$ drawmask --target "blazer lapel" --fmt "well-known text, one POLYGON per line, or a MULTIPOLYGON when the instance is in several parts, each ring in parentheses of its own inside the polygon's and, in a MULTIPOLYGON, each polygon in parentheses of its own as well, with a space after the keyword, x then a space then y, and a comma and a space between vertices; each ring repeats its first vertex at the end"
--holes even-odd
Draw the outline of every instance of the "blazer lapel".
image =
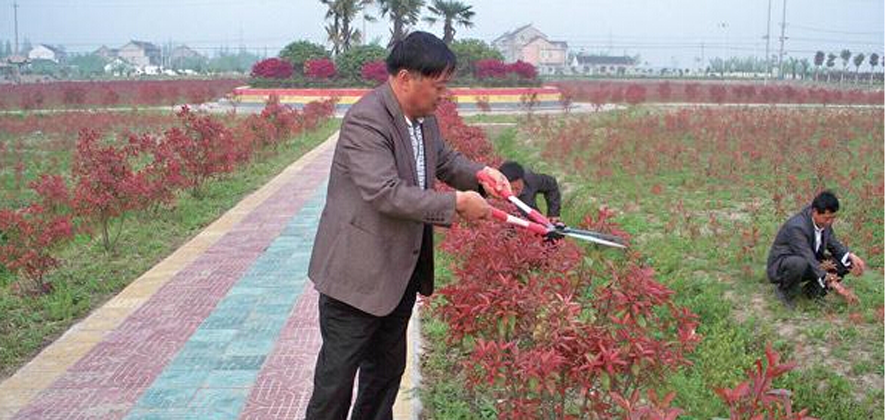
POLYGON ((436 119, 432 117, 426 117, 422 126, 422 132, 425 160, 425 164, 426 186, 429 190, 434 188, 434 183, 436 179, 436 149, 434 146, 439 139, 439 132, 436 125, 436 119))
POLYGON ((388 82, 381 86, 381 96, 386 108, 394 123, 395 129, 395 146, 404 151, 408 151, 409 159, 399 159, 405 160, 414 185, 418 185, 417 178, 417 172, 415 164, 414 154, 405 117, 388 82))

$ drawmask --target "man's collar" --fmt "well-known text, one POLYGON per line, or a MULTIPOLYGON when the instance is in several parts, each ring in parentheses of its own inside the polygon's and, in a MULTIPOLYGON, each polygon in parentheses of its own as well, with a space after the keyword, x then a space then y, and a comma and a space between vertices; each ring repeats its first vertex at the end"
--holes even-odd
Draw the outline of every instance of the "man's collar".
MULTIPOLYGON (((413 128, 413 124, 411 120, 404 114, 404 117, 406 121, 406 123, 409 128, 413 128)), ((422 117, 418 118, 416 118, 416 122, 417 121, 419 125, 422 125, 424 121, 424 118, 422 117)))

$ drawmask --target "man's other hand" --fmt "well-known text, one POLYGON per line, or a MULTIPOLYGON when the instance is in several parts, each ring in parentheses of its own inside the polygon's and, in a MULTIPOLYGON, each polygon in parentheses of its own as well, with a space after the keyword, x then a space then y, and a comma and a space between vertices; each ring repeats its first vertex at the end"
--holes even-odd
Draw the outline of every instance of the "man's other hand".
POLYGON ((859 276, 863 274, 866 269, 866 263, 859 257, 854 254, 850 254, 851 268, 850 272, 855 276, 859 276))
POLYGON ((493 182, 491 183, 480 181, 480 183, 488 194, 501 198, 506 198, 511 195, 513 195, 510 185, 510 183, 504 175, 496 169, 486 166, 482 170, 493 182))

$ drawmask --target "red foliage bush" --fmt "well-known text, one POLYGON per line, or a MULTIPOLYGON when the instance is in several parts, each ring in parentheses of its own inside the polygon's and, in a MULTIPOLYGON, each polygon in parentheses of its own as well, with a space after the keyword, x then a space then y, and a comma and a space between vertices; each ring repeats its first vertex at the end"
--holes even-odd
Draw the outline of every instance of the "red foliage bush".
POLYGON ((74 194, 74 207, 78 215, 101 229, 103 244, 106 250, 111 250, 117 238, 113 238, 110 229, 112 220, 131 210, 140 209, 145 203, 144 197, 149 195, 144 176, 133 168, 133 161, 138 159, 139 149, 125 145, 117 145, 103 142, 102 135, 97 131, 83 129, 80 134, 72 166, 72 174, 75 181, 74 194))
POLYGON ((646 101, 646 88, 638 84, 632 84, 627 87, 625 94, 625 101, 630 104, 638 104, 646 101))
POLYGON ((255 63, 252 68, 251 75, 253 77, 276 79, 286 79, 291 77, 293 73, 293 65, 288 61, 277 58, 268 58, 255 63))
POLYGON ((478 79, 489 79, 487 78, 497 79, 504 78, 508 74, 509 68, 506 64, 499 60, 491 59, 484 59, 478 60, 474 63, 475 75, 478 79))
POLYGON ((361 70, 361 75, 364 80, 374 82, 380 84, 388 80, 388 74, 385 62, 383 61, 372 61, 364 64, 361 70))
POLYGON ((24 286, 27 292, 45 293, 51 290, 51 285, 44 282, 44 275, 51 269, 58 265, 58 260, 50 254, 61 243, 73 236, 73 226, 70 215, 57 215, 38 204, 33 204, 23 209, 0 209, 0 230, 3 234, 3 240, 0 244, 0 263, 9 270, 23 277, 29 283, 24 286))
POLYGON ((334 63, 329 59, 324 58, 320 59, 307 60, 304 64, 304 73, 307 77, 315 79, 329 79, 336 75, 336 69, 334 63))
POLYGON ((740 382, 734 389, 724 388, 716 389, 716 394, 728 405, 731 420, 756 419, 795 420, 814 420, 814 418, 807 415, 808 409, 794 413, 791 402, 791 392, 784 389, 771 389, 773 380, 795 368, 796 363, 781 363, 779 354, 767 344, 766 353, 766 364, 759 358, 755 363, 755 368, 747 371, 748 381, 740 382))
POLYGON ((526 79, 535 79, 537 76, 537 71, 534 65, 529 63, 519 60, 514 63, 510 64, 507 69, 509 73, 516 74, 519 78, 526 79))

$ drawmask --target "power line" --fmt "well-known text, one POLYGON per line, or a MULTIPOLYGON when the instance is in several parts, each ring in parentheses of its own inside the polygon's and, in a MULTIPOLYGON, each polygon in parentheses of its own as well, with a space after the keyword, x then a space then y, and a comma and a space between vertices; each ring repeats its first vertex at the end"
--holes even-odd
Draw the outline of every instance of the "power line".
POLYGON ((803 30, 814 32, 828 33, 850 35, 881 35, 885 33, 882 31, 849 31, 839 30, 825 29, 802 25, 792 24, 791 27, 803 30))
POLYGON ((809 42, 821 42, 839 44, 861 45, 870 46, 882 46, 885 44, 881 43, 870 42, 826 38, 817 38, 797 37, 793 37, 790 39, 794 41, 809 42))

